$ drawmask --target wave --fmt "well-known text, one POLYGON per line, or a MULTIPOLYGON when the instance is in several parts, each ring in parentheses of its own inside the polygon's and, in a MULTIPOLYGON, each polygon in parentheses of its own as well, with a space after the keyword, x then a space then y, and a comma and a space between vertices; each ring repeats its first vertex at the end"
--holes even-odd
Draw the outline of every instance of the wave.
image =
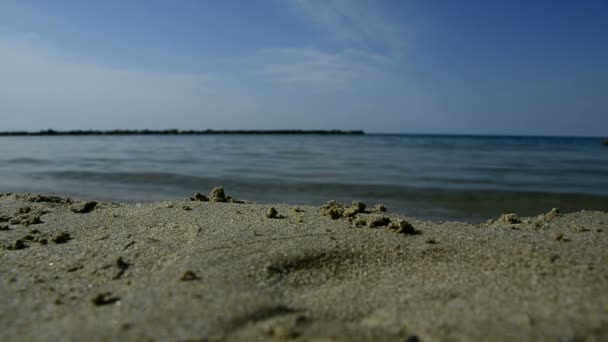
POLYGON ((293 181, 284 179, 264 178, 246 176, 232 177, 210 177, 203 175, 188 175, 170 172, 104 172, 71 170, 70 171, 39 172, 20 188, 9 184, 0 185, 3 191, 25 191, 26 187, 32 191, 43 189, 58 195, 67 195, 77 198, 129 202, 135 202, 183 198, 195 192, 206 192, 216 186, 223 185, 229 194, 241 199, 262 203, 284 203, 310 205, 319 205, 331 199, 346 202, 360 200, 369 204, 382 203, 388 206, 390 210, 415 217, 433 220, 461 220, 476 222, 507 212, 515 212, 521 215, 534 216, 556 206, 566 212, 580 210, 608 210, 608 196, 602 195, 550 192, 546 191, 517 191, 506 189, 473 189, 469 186, 454 189, 349 182, 293 181))
MULTIPOLYGON (((573 192, 539 190, 516 190, 499 187, 503 183, 497 182, 486 182, 490 185, 497 185, 497 187, 479 188, 467 187, 463 189, 459 187, 421 187, 390 184, 355 182, 331 182, 298 181, 286 178, 278 179, 267 177, 242 176, 238 177, 209 177, 167 172, 107 172, 85 171, 53 171, 32 173, 40 177, 47 177, 63 180, 69 180, 87 183, 116 183, 136 186, 165 187, 170 186, 183 189, 198 190, 220 185, 232 187, 246 192, 267 191, 283 192, 288 191, 300 193, 323 194, 327 193, 336 194, 345 193, 367 197, 400 198, 411 196, 418 198, 459 197, 465 195, 471 197, 474 193, 486 197, 499 197, 508 194, 518 197, 534 197, 551 195, 556 196, 576 196, 596 198, 608 198, 605 194, 584 194, 573 192)), ((451 178, 444 181, 457 183, 461 182, 468 185, 480 182, 473 180, 451 178)), ((423 179, 439 182, 443 179, 427 177, 423 179)), ((527 183, 520 184, 531 185, 527 183)))

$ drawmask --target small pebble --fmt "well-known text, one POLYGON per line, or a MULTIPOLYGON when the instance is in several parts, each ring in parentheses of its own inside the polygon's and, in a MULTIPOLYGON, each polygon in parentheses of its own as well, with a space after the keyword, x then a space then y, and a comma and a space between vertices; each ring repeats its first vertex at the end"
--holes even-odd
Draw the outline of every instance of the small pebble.
POLYGON ((193 201, 209 201, 209 198, 205 195, 202 194, 198 192, 196 192, 190 199, 193 201))
POLYGON ((25 214, 31 212, 31 207, 21 207, 23 208, 19 208, 18 211, 19 214, 25 214))
POLYGON ((406 338, 406 342, 419 342, 422 340, 416 335, 411 335, 406 338))
POLYGON ((408 221, 401 219, 391 223, 389 227, 389 228, 398 233, 412 235, 416 234, 417 232, 414 228, 408 221))
POLYGON ((97 306, 101 306, 115 303, 119 301, 120 299, 119 297, 111 296, 113 295, 109 292, 105 292, 97 295, 91 300, 94 305, 97 306))
POLYGON ((510 214, 502 214, 498 220, 500 223, 507 224, 516 224, 521 223, 521 221, 516 214, 512 213, 508 213, 510 214))
POLYGON ((271 218, 277 218, 278 216, 278 211, 273 207, 271 207, 266 214, 266 217, 271 218))
POLYGON ((190 281, 199 279, 199 278, 193 271, 189 270, 188 270, 180 277, 180 281, 190 281))
POLYGON ((383 216, 380 216, 376 217, 372 217, 368 222, 368 226, 369 228, 373 228, 382 226, 386 226, 390 224, 391 221, 390 218, 383 216))
POLYGON ((371 212, 379 213, 380 212, 385 212, 387 211, 386 207, 382 204, 377 204, 372 210, 371 208, 371 212))
POLYGON ((345 210, 343 205, 333 200, 331 200, 321 207, 321 214, 325 216, 330 216, 332 220, 333 219, 336 220, 342 218, 345 210))
POLYGON ((6 248, 9 250, 19 250, 24 249, 29 247, 24 241, 23 239, 20 239, 16 240, 6 248))
POLYGON ((56 243, 57 244, 62 244, 67 242, 72 239, 70 234, 65 232, 64 232, 62 233, 61 233, 52 238, 52 241, 56 243))
POLYGON ((227 202, 227 197, 223 188, 224 187, 216 187, 211 190, 211 191, 209 195, 209 200, 212 202, 227 202))
POLYGON ((74 204, 70 206, 70 210, 75 213, 87 213, 91 211, 96 207, 98 203, 94 201, 88 201, 86 202, 82 202, 74 204))
POLYGON ((357 227, 362 227, 367 226, 367 221, 365 218, 361 217, 358 217, 352 221, 353 226, 359 228, 357 227))

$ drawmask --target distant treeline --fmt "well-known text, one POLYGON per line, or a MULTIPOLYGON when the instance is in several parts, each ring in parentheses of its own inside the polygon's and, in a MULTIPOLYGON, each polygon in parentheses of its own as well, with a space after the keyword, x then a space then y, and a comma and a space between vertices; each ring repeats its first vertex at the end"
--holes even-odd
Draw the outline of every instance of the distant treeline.
POLYGON ((21 131, 14 131, 0 132, 0 136, 45 136, 68 135, 74 136, 91 135, 227 135, 229 134, 233 135, 237 134, 248 135, 361 135, 365 134, 363 130, 209 130, 180 130, 176 129, 160 130, 151 130, 147 129, 141 130, 109 130, 105 131, 99 130, 81 130, 57 131, 49 129, 35 132, 21 131))

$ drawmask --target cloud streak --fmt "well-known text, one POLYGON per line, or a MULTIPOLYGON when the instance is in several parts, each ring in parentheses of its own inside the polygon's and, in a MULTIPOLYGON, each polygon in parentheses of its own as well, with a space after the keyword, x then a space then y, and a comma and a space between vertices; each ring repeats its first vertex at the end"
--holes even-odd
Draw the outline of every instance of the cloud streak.
POLYGON ((294 11, 316 25, 322 30, 327 33, 335 40, 342 41, 343 44, 360 46, 383 51, 387 56, 403 52, 405 45, 404 30, 399 24, 390 19, 388 15, 380 9, 377 2, 371 1, 349 0, 291 0, 291 4, 294 11))
POLYGON ((250 74, 268 83, 294 89, 298 87, 322 89, 326 91, 353 91, 368 88, 374 84, 378 85, 386 81, 395 62, 402 57, 405 50, 403 29, 384 13, 377 3, 357 0, 289 0, 289 7, 309 24, 319 28, 331 41, 331 50, 321 41, 311 45, 298 45, 290 47, 274 47, 261 49, 253 56, 251 65, 255 70, 250 74))
POLYGON ((372 54, 357 50, 347 50, 335 53, 331 53, 311 48, 275 48, 260 50, 255 57, 255 63, 259 65, 259 69, 253 72, 253 75, 271 83, 293 88, 304 87, 312 87, 327 90, 349 90, 360 88, 366 82, 370 82, 384 76, 382 68, 387 62, 383 56, 372 54))

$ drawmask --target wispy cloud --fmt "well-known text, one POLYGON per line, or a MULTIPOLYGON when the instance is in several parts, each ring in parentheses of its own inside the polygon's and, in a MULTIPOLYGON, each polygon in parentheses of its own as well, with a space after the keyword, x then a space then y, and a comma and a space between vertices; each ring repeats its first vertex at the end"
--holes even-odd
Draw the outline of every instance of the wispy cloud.
POLYGON ((312 44, 292 47, 272 47, 259 50, 254 59, 256 59, 254 75, 266 81, 288 87, 315 87, 326 90, 353 90, 385 79, 396 59, 402 57, 405 47, 404 30, 381 10, 377 2, 356 0, 289 0, 290 8, 310 24, 320 29, 319 39, 314 40, 312 44))
POLYGON ((388 55, 400 52, 406 47, 405 30, 400 24, 392 20, 380 7, 378 2, 357 0, 291 0, 292 7, 296 12, 312 22, 335 40, 344 41, 342 43, 368 47, 383 51, 388 55))
POLYGON ((273 48, 260 50, 255 58, 258 69, 252 74, 269 82, 292 88, 311 87, 326 90, 350 90, 378 78, 383 73, 381 67, 387 64, 385 56, 373 54, 358 50, 348 50, 332 53, 310 48, 273 48))

